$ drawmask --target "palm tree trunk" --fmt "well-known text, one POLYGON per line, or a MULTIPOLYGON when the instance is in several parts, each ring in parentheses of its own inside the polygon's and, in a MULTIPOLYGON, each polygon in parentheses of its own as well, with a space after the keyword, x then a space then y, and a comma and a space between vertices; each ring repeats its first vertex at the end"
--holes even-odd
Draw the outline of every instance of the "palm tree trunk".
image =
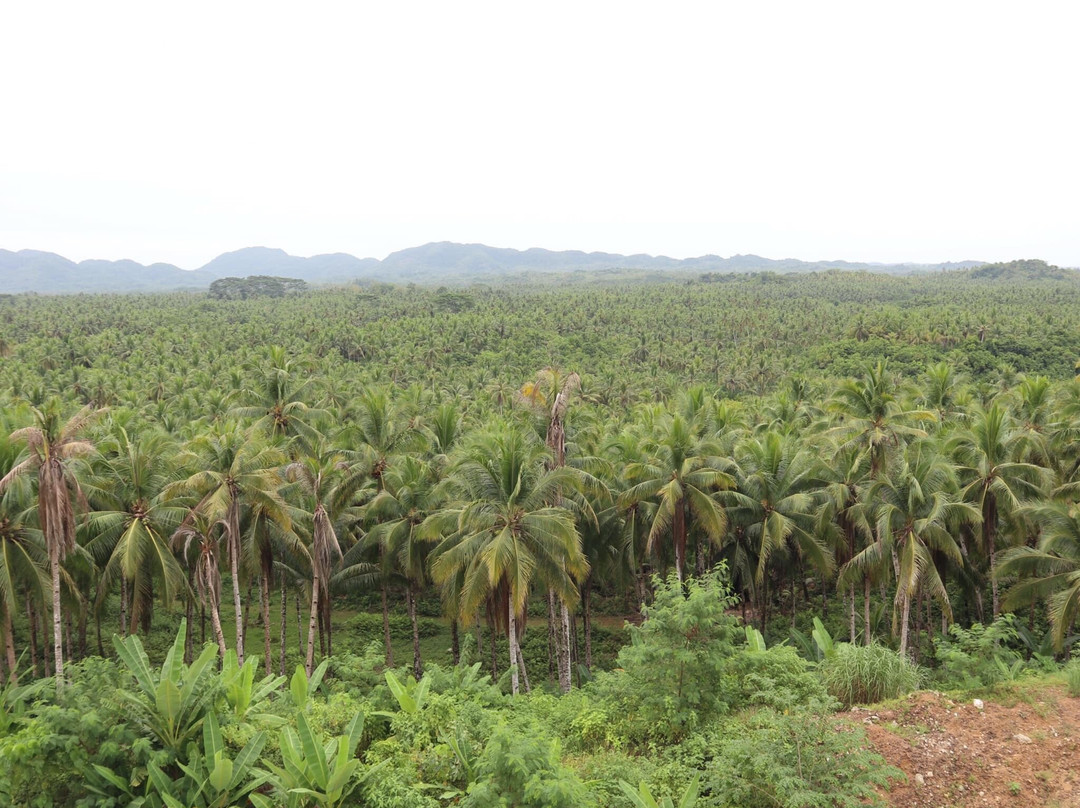
POLYGON ((547 601, 548 613, 547 618, 548 662, 548 682, 555 681, 558 653, 556 645, 555 611, 554 604, 554 593, 550 588, 547 593, 547 601))
POLYGON ((270 596, 268 576, 264 572, 260 577, 260 603, 264 633, 264 637, 265 671, 267 676, 271 675, 272 667, 272 656, 270 618, 270 596))
POLYGON ((864 576, 864 645, 870 646, 872 640, 871 629, 871 611, 870 607, 871 601, 870 595, 871 591, 871 584, 869 576, 864 576))
POLYGON ((295 601, 297 622, 298 642, 298 648, 301 654, 305 653, 305 647, 302 628, 302 620, 301 597, 299 588, 298 587, 295 601))
POLYGON ((9 673, 7 678, 12 685, 17 685, 17 664, 14 645, 11 609, 5 606, 4 609, 4 631, 6 660, 9 673))
POLYGON ((381 589, 385 655, 385 664, 387 668, 393 668, 394 664, 389 621, 388 604, 387 587, 384 582, 381 589))
POLYGON ((451 639, 452 643, 451 647, 452 659, 454 666, 460 665, 460 646, 458 622, 456 618, 451 618, 451 639))
POLYGON ((996 543, 997 511, 995 495, 988 491, 984 496, 982 509, 984 541, 989 563, 989 569, 992 591, 992 618, 996 619, 1000 612, 1000 604, 998 584, 996 573, 996 543))
POLYGON ((226 645, 221 622, 219 607, 215 597, 210 597, 211 623, 213 632, 218 645, 220 657, 219 662, 224 660, 226 652, 226 645))
POLYGON ((120 624, 120 636, 123 637, 127 635, 127 611, 128 589, 126 576, 121 572, 120 601, 120 612, 119 616, 120 624))
POLYGON ((193 606, 191 597, 185 597, 185 631, 184 654, 184 664, 191 664, 193 657, 193 637, 194 633, 193 606))
POLYGON ((50 554, 52 585, 53 632, 54 646, 55 674, 58 695, 62 692, 64 683, 63 657, 64 651, 63 646, 61 606, 60 597, 60 570, 59 547, 53 543, 50 554))
POLYGON ((35 676, 38 675, 37 633, 37 620, 31 597, 28 590, 25 595, 26 609, 29 627, 29 640, 32 668, 35 676))
POLYGON ((517 651, 517 662, 522 676, 524 688, 526 693, 531 692, 531 687, 519 641, 517 651))
POLYGON ((236 632, 236 648, 238 663, 243 666, 244 660, 244 641, 243 612, 241 600, 238 561, 236 550, 230 546, 230 570, 232 578, 232 591, 235 614, 236 632))
POLYGON ((492 674, 492 681, 497 682, 498 678, 497 657, 496 628, 492 622, 490 644, 491 652, 492 674))
POLYGON ((74 660, 72 641, 72 635, 74 632, 73 621, 69 610, 65 617, 64 633, 65 643, 65 658, 70 661, 74 660))
POLYGON ((849 626, 849 642, 854 645, 856 636, 856 607, 855 603, 856 599, 854 586, 852 584, 848 590, 849 626))
POLYGON ((321 604, 322 618, 326 632, 327 652, 327 657, 333 656, 332 641, 333 628, 331 618, 331 599, 328 591, 321 604))
POLYGON ((569 614, 565 602, 560 600, 559 617, 559 644, 561 648, 559 678, 560 690, 564 693, 568 693, 572 685, 572 675, 569 614))
POLYGON ((415 680, 419 682, 423 675, 418 624, 416 608, 415 593, 411 580, 407 587, 407 607, 412 629, 413 661, 413 672, 415 680))
POLYGON ((280 611, 281 615, 279 645, 279 675, 284 676, 286 667, 286 647, 287 625, 287 592, 285 576, 281 575, 281 602, 280 611))
POLYGON ((686 540, 686 534, 684 505, 681 500, 675 504, 673 511, 673 534, 675 554, 676 572, 678 581, 682 582, 684 578, 684 571, 686 540))
POLYGON ((517 659, 519 651, 517 637, 516 618, 514 611, 513 597, 508 597, 508 632, 511 681, 512 694, 516 696, 519 692, 519 669, 517 659))
POLYGON ((314 647, 316 627, 319 614, 319 592, 321 584, 318 578, 314 576, 312 584, 312 597, 308 633, 305 668, 308 677, 310 677, 313 669, 314 657, 314 647))
POLYGON ((582 590, 582 597, 584 632, 585 656, 585 668, 591 672, 592 662, 591 608, 591 574, 586 580, 582 590))
POLYGON ((910 594, 904 594, 902 601, 902 620, 900 646, 899 651, 901 656, 907 655, 908 651, 909 629, 911 602, 910 594))

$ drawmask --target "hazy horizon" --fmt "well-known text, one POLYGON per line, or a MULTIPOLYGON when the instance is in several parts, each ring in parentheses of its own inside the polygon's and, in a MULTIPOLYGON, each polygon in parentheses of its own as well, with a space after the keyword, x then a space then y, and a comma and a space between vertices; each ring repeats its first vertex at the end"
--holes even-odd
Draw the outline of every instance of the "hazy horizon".
POLYGON ((1080 116, 1073 97, 1072 33, 1079 16, 1070 3, 1017 7, 920 2, 891 7, 842 2, 761 6, 694 3, 672 7, 554 3, 538 9, 500 4, 333 4, 300 10, 255 4, 186 4, 181 10, 123 1, 109 7, 16 5, 4 17, 10 35, 0 58, 4 106, 14 124, 0 128, 0 248, 49 250, 69 258, 166 262, 189 270, 243 246, 266 245, 300 256, 339 252, 380 259, 394 251, 435 241, 688 258, 709 254, 885 263, 928 263, 1037 257, 1062 266, 1080 266, 1080 151, 1073 142, 1080 116))

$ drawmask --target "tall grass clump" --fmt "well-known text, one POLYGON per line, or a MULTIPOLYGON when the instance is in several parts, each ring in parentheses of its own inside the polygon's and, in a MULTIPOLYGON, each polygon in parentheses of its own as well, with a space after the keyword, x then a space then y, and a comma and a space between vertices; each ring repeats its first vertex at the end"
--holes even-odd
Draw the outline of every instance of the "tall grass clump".
POLYGON ((1069 695, 1073 697, 1080 697, 1080 659, 1074 659, 1066 665, 1064 669, 1069 695))
POLYGON ((841 644, 836 646, 835 653, 821 662, 820 673, 828 693, 847 707, 857 704, 870 704, 904 695, 918 688, 920 679, 919 667, 903 656, 877 643, 867 646, 841 644))

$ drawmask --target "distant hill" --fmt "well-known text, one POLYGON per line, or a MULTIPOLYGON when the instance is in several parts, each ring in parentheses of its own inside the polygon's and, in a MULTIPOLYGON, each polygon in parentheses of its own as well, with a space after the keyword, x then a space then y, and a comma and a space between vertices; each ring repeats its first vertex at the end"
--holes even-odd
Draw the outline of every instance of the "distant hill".
MULTIPOLYGON (((358 280, 430 283, 482 281, 527 277, 531 273, 592 272, 618 270, 677 273, 774 271, 785 273, 844 269, 905 274, 995 267, 976 261, 930 264, 884 264, 837 261, 808 262, 795 259, 770 259, 754 255, 735 255, 728 258, 712 255, 683 259, 639 254, 630 256, 600 252, 554 251, 537 248, 522 250, 446 242, 438 242, 394 252, 381 261, 340 253, 301 257, 293 256, 279 249, 252 247, 222 254, 197 270, 184 270, 170 264, 156 263, 146 267, 133 261, 89 260, 77 263, 53 253, 30 250, 12 251, 0 250, 0 293, 143 292, 208 288, 213 281, 225 277, 272 276, 300 279, 310 284, 344 283, 358 280)), ((1068 272, 1048 266, 1047 271, 1068 272)))
POLYGON ((986 264, 968 271, 968 276, 975 280, 987 281, 1050 280, 1063 280, 1067 279, 1080 280, 1080 272, 1051 265, 1042 260, 1036 259, 1025 259, 1007 262, 986 264))

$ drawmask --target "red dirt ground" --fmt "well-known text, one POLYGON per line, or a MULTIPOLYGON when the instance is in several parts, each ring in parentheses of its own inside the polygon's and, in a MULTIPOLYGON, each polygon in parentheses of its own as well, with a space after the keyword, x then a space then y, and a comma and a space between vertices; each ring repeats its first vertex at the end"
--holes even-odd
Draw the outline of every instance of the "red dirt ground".
POLYGON ((1069 697, 1063 688, 1041 686, 1025 695, 1022 689, 996 700, 993 696, 985 697, 982 711, 973 705, 973 699, 957 701, 937 692, 922 692, 878 708, 857 708, 843 715, 864 725, 871 743, 888 763, 904 771, 908 782, 895 784, 885 797, 896 808, 983 808, 987 806, 1008 806, 1012 808, 1080 808, 1080 699, 1069 697))

